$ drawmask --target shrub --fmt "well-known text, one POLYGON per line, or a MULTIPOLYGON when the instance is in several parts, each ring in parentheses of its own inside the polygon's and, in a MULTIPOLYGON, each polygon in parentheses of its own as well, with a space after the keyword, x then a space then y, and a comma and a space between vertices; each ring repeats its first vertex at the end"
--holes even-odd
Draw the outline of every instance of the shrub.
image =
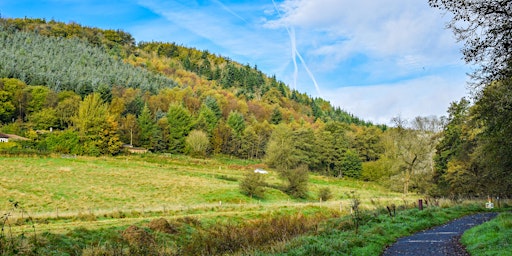
POLYGON ((307 198, 308 188, 309 175, 307 166, 301 166, 297 168, 290 170, 285 170, 280 172, 281 177, 287 181, 287 186, 285 192, 290 195, 297 198, 307 198))
POLYGON ((319 194, 319 199, 322 201, 327 201, 332 198, 332 190, 331 192, 330 188, 327 187, 325 188, 320 189, 319 194))
POLYGON ((265 175, 263 174, 257 173, 250 171, 245 174, 243 181, 242 179, 240 185, 240 192, 250 197, 263 198, 264 198, 265 188, 264 189, 265 179, 265 175))

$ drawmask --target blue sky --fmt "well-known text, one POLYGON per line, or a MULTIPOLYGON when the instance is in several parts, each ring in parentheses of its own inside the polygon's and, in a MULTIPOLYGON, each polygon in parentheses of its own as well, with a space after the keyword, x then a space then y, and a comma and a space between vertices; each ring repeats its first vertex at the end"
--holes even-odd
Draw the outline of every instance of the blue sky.
POLYGON ((132 34, 137 41, 167 41, 209 51, 258 68, 268 75, 275 75, 291 87, 315 97, 321 97, 364 119, 378 123, 389 124, 391 117, 399 116, 410 119, 416 116, 445 115, 450 102, 455 101, 466 95, 467 73, 472 70, 461 59, 461 44, 456 42, 451 31, 445 30, 445 24, 449 17, 428 6, 427 0, 274 0, 212 0, 208 1, 178 0, 126 0, 122 1, 102 0, 74 0, 18 1, 0 0, 0 13, 2 17, 24 17, 53 19, 65 22, 76 22, 83 25, 104 28, 121 29, 132 34))

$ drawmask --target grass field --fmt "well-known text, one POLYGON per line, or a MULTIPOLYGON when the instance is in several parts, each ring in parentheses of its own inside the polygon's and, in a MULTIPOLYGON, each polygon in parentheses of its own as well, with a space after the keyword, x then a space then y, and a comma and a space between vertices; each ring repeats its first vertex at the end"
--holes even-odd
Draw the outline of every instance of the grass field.
MULTIPOLYGON (((63 255, 159 254, 166 255, 227 254, 259 251, 282 253, 296 247, 298 252, 312 252, 299 246, 294 238, 309 234, 314 236, 303 239, 316 241, 315 234, 325 240, 320 246, 328 252, 332 233, 338 235, 333 229, 344 232, 353 228, 354 220, 352 213, 355 196, 361 203, 358 210, 369 210, 365 215, 368 223, 387 218, 386 206, 396 205, 401 209, 414 208, 418 195, 405 196, 392 192, 376 184, 353 180, 310 175, 309 186, 309 197, 305 199, 294 199, 278 189, 283 183, 272 169, 266 177, 267 187, 264 200, 249 198, 239 192, 239 181, 247 171, 266 167, 258 161, 248 161, 226 158, 196 159, 183 156, 141 155, 101 158, 79 157, 0 157, 0 213, 8 217, 9 234, 23 234, 8 244, 2 245, 1 241, 9 241, 4 233, 0 240, 0 247, 4 252, 21 251, 31 252, 35 255, 43 253, 58 252, 63 255), (147 233, 153 243, 146 247, 132 242, 125 232, 137 226, 147 233), (163 217, 176 233, 162 234, 147 227, 150 223, 163 217), (319 200, 319 192, 323 187, 332 190, 333 198, 325 203, 319 200), (37 233, 38 241, 27 244, 25 234, 37 233), (154 248, 158 251, 131 251, 135 248, 154 248), (13 209, 13 202, 18 202, 17 207, 13 209), (29 214, 33 222, 26 221, 29 214)), ((378 251, 388 242, 395 238, 391 235, 372 247, 373 252, 378 251)), ((347 241, 348 249, 362 246, 360 242, 351 243, 347 241)), ((425 214, 412 212, 412 223, 419 222, 414 219, 425 214)), ((430 225, 424 222, 408 231, 430 225)), ((446 217, 430 221, 434 224, 444 221, 446 217)), ((444 211, 434 210, 432 214, 446 215, 444 211)), ((452 216, 457 216, 466 212, 462 210, 452 216)))
MULTIPOLYGON (((392 193, 381 187, 372 183, 315 176, 310 176, 310 199, 299 201, 293 199, 279 190, 268 188, 265 199, 259 201, 240 194, 238 181, 246 172, 262 166, 258 162, 224 159, 196 159, 178 156, 127 156, 114 158, 89 158, 85 157, 69 158, 31 158, 1 157, 0 182, 0 209, 9 209, 9 199, 17 201, 33 216, 57 216, 76 215, 80 213, 101 213, 121 211, 125 212, 176 211, 196 209, 203 207, 227 206, 266 205, 270 207, 278 207, 292 203, 316 203, 318 190, 323 187, 329 187, 333 193, 335 201, 346 198, 348 192, 357 190, 362 199, 391 200, 403 200, 400 194, 392 193)), ((266 181, 271 184, 282 184, 275 173, 271 171, 266 181)))

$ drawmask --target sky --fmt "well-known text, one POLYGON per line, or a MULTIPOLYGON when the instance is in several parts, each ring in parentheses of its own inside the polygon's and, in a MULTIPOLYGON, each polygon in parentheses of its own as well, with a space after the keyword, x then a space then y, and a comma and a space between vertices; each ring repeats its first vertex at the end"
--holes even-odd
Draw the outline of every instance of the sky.
POLYGON ((444 28, 450 16, 428 6, 428 0, 209 0, 100 0, 45 0, 41 1, 11 0, 0 0, 0 16, 6 18, 41 18, 66 22, 76 22, 86 26, 108 29, 120 29, 131 34, 138 41, 156 41, 171 42, 221 55, 244 64, 255 66, 269 76, 274 75, 290 87, 313 97, 320 97, 365 120, 381 124, 390 124, 391 118, 399 116, 404 119, 411 119, 417 116, 445 115, 450 103, 468 95, 467 84, 472 67, 463 62, 461 53, 462 43, 456 41, 451 31, 444 28))

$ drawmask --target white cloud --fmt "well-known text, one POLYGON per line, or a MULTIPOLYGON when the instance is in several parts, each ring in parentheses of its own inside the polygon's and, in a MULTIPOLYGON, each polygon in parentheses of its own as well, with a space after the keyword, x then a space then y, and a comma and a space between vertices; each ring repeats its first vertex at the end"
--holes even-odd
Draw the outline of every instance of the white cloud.
POLYGON ((400 76, 410 68, 437 67, 448 65, 462 65, 459 47, 451 35, 451 32, 444 29, 444 21, 436 10, 428 7, 427 2, 421 3, 408 0, 362 0, 358 1, 340 0, 287 0, 280 5, 284 13, 282 19, 272 20, 267 23, 267 27, 274 28, 285 26, 297 26, 297 44, 299 49, 313 61, 312 68, 318 72, 330 71, 342 68, 361 69, 371 74, 375 79, 388 78, 396 74, 400 76), (353 65, 345 66, 344 62, 349 61, 353 64, 353 58, 358 55, 366 56, 365 65, 357 67, 353 65), (388 69, 394 68, 396 72, 380 72, 383 62, 388 69))
POLYGON ((333 105, 338 106, 355 115, 366 120, 381 124, 390 124, 391 118, 398 116, 408 119, 411 119, 417 116, 428 116, 432 115, 441 116, 446 115, 446 111, 451 102, 456 101, 467 94, 465 79, 466 80, 465 74, 454 78, 448 79, 438 76, 430 76, 392 84, 382 84, 370 86, 358 86, 344 87, 331 90, 326 94, 328 99, 333 105))

